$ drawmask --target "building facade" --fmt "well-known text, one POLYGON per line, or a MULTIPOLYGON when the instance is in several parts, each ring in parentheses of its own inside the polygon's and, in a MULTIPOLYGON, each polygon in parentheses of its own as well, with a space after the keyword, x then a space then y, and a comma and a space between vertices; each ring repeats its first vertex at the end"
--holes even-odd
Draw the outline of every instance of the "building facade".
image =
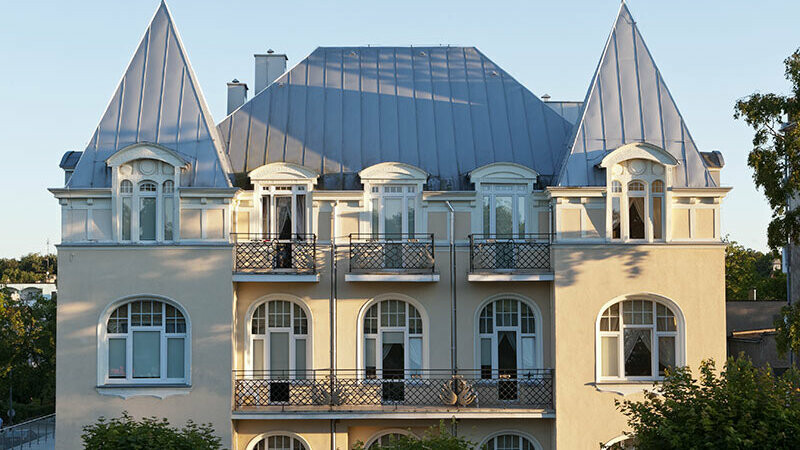
POLYGON ((243 83, 229 82, 228 116, 218 124, 212 120, 168 8, 160 5, 86 149, 62 159, 67 185, 51 190, 62 206, 57 361, 57 449, 79 448, 81 427, 103 415, 164 416, 174 422, 211 422, 227 447, 235 449, 348 449, 360 441, 368 446, 398 433, 418 435, 443 420, 459 434, 489 449, 579 449, 622 440, 626 425, 613 400, 641 398, 670 366, 697 366, 703 358, 725 358, 724 251, 720 234, 720 205, 729 189, 720 186, 721 154, 698 150, 627 8, 623 3, 583 102, 544 102, 474 47, 320 47, 288 71, 284 54, 256 54, 256 80, 251 100, 243 83))

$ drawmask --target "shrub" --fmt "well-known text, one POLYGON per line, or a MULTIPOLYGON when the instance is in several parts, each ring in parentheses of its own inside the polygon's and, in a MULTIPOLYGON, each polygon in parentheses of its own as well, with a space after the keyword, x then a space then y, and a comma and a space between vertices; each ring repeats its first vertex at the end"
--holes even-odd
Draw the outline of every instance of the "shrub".
POLYGON ((185 426, 179 429, 171 427, 167 419, 158 419, 154 417, 137 420, 124 411, 121 417, 109 419, 102 417, 94 424, 83 427, 82 439, 86 450, 104 450, 117 449, 140 450, 158 449, 167 450, 217 450, 222 448, 221 439, 214 435, 214 431, 210 424, 197 425, 190 420, 185 426))

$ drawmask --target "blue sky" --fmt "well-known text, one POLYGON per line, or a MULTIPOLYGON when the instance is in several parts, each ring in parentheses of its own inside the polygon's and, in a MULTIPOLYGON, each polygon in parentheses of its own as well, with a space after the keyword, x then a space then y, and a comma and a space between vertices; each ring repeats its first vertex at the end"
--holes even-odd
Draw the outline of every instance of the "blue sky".
MULTIPOLYGON (((319 45, 474 45, 539 96, 547 93, 555 100, 582 100, 620 5, 616 0, 494 1, 299 1, 286 2, 173 0, 168 2, 215 120, 219 123, 225 114, 225 83, 234 78, 253 84, 253 54, 271 48, 288 54, 291 66, 319 45)), ((155 1, 103 1, 71 2, 4 2, 0 19, 0 163, 0 258, 44 251, 47 239, 56 244, 60 239, 60 217, 58 203, 45 189, 63 184, 63 175, 57 165, 64 150, 83 150, 159 2, 155 1)), ((722 184, 735 187, 723 205, 723 233, 752 248, 766 249, 765 229, 771 215, 762 195, 755 190, 746 161, 753 133, 742 123, 732 119, 734 101, 754 91, 788 93, 789 87, 783 76, 782 60, 800 45, 800 1, 658 1, 630 0, 628 4, 700 150, 721 149, 726 160, 722 184)))

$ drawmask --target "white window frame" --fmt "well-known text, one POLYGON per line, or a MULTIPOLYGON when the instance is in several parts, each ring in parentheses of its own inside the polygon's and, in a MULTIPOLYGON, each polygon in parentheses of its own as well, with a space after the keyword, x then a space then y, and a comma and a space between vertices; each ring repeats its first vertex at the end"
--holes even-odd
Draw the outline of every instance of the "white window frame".
POLYGON ((258 228, 264 234, 278 234, 277 226, 276 201, 276 197, 291 197, 291 208, 292 234, 304 234, 309 233, 311 218, 311 210, 309 190, 307 184, 270 184, 268 185, 262 185, 254 191, 255 196, 254 203, 257 214, 258 228), (305 223, 301 228, 298 223, 298 197, 304 196, 305 206, 305 223), (263 198, 269 198, 269 229, 264 231, 263 222, 263 198))
POLYGON ((312 371, 313 356, 312 347, 312 320, 310 311, 299 298, 294 298, 284 295, 278 296, 269 296, 253 303, 248 309, 245 324, 245 368, 248 373, 247 378, 259 378, 253 373, 254 339, 264 339, 264 353, 263 357, 265 374, 269 372, 270 362, 270 341, 272 332, 289 332, 289 375, 286 379, 296 379, 296 340, 306 340, 306 371, 312 371), (269 327, 269 303, 275 301, 282 301, 290 303, 290 327, 269 327), (253 315, 262 304, 265 308, 265 334, 253 334, 252 329, 253 315), (305 335, 294 333, 295 304, 306 314, 307 331, 305 335))
POLYGON ((489 443, 495 439, 501 436, 508 435, 513 435, 525 439, 530 442, 535 450, 542 450, 543 447, 541 445, 532 435, 516 430, 503 430, 491 434, 483 440, 478 448, 484 449, 488 448, 489 443))
POLYGON ((400 294, 390 294, 377 297, 368 302, 362 307, 358 317, 357 332, 358 337, 357 346, 357 366, 359 377, 365 378, 366 370, 366 355, 365 342, 368 337, 375 339, 375 357, 376 379, 381 379, 382 373, 382 332, 404 332, 404 373, 407 377, 413 369, 409 369, 409 337, 422 337, 422 347, 421 376, 425 378, 429 365, 429 351, 428 347, 429 323, 426 311, 420 303, 414 299, 400 294), (397 300, 406 304, 406 325, 402 327, 382 327, 380 322, 381 314, 381 306, 378 306, 377 333, 366 333, 364 325, 366 314, 372 306, 387 300, 397 300), (413 306, 418 312, 422 321, 422 332, 421 336, 417 334, 410 336, 408 329, 409 312, 408 305, 413 306))
POLYGON ((515 294, 501 294, 490 297, 480 304, 476 311, 474 332, 476 337, 474 352, 477 369, 481 371, 481 339, 491 338, 492 362, 492 379, 498 379, 498 366, 497 339, 498 331, 516 331, 518 374, 526 370, 522 368, 522 337, 534 337, 535 347, 535 355, 534 366, 528 370, 536 370, 544 368, 543 355, 542 328, 543 324, 541 311, 536 303, 531 300, 515 294), (534 316, 535 324, 535 333, 522 333, 521 321, 522 317, 522 309, 518 306, 517 312, 518 320, 516 326, 504 326, 498 327, 496 318, 497 310, 493 305, 492 320, 492 333, 482 333, 480 329, 480 322, 481 314, 488 305, 493 304, 501 300, 514 300, 529 307, 534 316))
POLYGON ((685 365, 685 337, 686 333, 684 317, 679 307, 669 299, 651 295, 645 294, 621 297, 605 304, 601 309, 597 317, 595 326, 596 346, 595 352, 596 356, 595 372, 597 381, 603 383, 616 383, 658 381, 663 380, 663 376, 659 376, 658 369, 659 356, 658 337, 675 337, 675 366, 680 367, 685 365), (649 329, 651 342, 651 376, 625 376, 624 333, 625 328, 636 329, 649 329), (640 300, 652 303, 653 324, 624 324, 623 303, 630 300, 640 300), (602 337, 617 337, 617 366, 619 377, 602 376, 602 363, 603 359, 602 342, 602 337), (658 321, 657 308, 659 304, 670 310, 675 317, 676 325, 676 331, 657 331, 657 325, 658 321), (601 331, 600 327, 604 312, 615 304, 619 304, 619 329, 615 331, 601 331))
POLYGON ((156 296, 127 298, 111 304, 101 316, 98 326, 98 385, 102 386, 171 385, 187 386, 191 384, 191 324, 189 316, 183 306, 172 300, 156 296), (160 331, 160 378, 133 378, 133 331, 160 331), (132 326, 131 317, 131 305, 135 302, 144 300, 161 303, 162 322, 160 326, 132 326), (126 338, 126 378, 111 378, 108 371, 109 357, 109 340, 126 338), (167 358, 168 338, 184 338, 184 378, 167 378, 168 363, 167 358), (127 310, 128 331, 124 333, 109 333, 106 328, 110 317, 120 306, 128 305, 127 310), (166 307, 167 303, 183 315, 186 328, 185 333, 166 333, 166 307))
POLYGON ((384 436, 395 435, 400 435, 418 439, 417 435, 408 430, 396 428, 390 429, 385 429, 378 432, 372 435, 367 441, 363 448, 366 450, 370 450, 372 446, 379 442, 384 436))
POLYGON ((402 214, 401 233, 404 235, 419 234, 420 213, 419 204, 419 190, 416 185, 388 183, 386 184, 372 184, 367 194, 367 201, 369 217, 370 231, 373 235, 377 234, 382 235, 386 233, 385 228, 385 203, 386 199, 402 199, 402 214), (409 231, 409 208, 413 206, 414 212, 413 231, 409 231), (378 230, 375 229, 375 215, 377 214, 378 230))
POLYGON ((529 233, 530 215, 531 208, 529 204, 531 195, 528 184, 524 183, 499 183, 485 182, 480 184, 480 218, 482 226, 483 234, 497 236, 496 223, 497 216, 496 211, 496 201, 497 197, 511 197, 512 201, 512 235, 517 236, 520 234, 520 215, 519 210, 520 202, 523 206, 524 210, 522 214, 525 222, 525 230, 521 233, 529 233), (484 219, 484 209, 488 206, 489 210, 489 228, 487 231, 484 219))
MULTIPOLYGON (((278 436, 289 437, 300 442, 303 446, 305 450, 311 450, 311 447, 306 440, 299 435, 295 433, 291 432, 279 431, 274 431, 261 434, 257 436, 250 440, 246 447, 246 450, 254 450, 259 443, 263 440, 266 441, 269 437, 278 436)), ((269 449, 268 448, 265 443, 265 449, 269 449)), ((293 447, 294 442, 292 442, 293 447)))

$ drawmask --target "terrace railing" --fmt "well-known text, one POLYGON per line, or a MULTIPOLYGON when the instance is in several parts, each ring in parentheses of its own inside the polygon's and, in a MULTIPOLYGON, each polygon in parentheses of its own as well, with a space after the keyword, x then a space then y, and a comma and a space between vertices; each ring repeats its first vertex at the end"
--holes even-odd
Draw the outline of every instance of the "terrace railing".
POLYGON ((0 449, 21 449, 34 447, 39 448, 39 446, 49 441, 54 440, 55 432, 55 414, 50 414, 45 416, 30 420, 11 426, 0 428, 0 449))
POLYGON ((235 248, 234 271, 240 273, 264 274, 273 273, 316 273, 316 236, 312 234, 292 234, 290 239, 282 238, 277 234, 259 233, 232 233, 231 235, 235 248))
POLYGON ((338 370, 334 376, 329 370, 313 371, 234 371, 234 408, 238 410, 281 409, 296 407, 315 408, 333 408, 341 410, 381 408, 395 409, 410 408, 454 409, 504 408, 553 410, 553 369, 505 370, 501 372, 486 370, 459 370, 456 376, 448 369, 436 370, 411 370, 382 373, 378 371, 338 370))
POLYGON ((433 234, 349 234, 349 252, 350 272, 358 272, 419 273, 433 273, 435 269, 435 255, 433 241, 433 234))
POLYGON ((552 271, 551 262, 551 251, 552 235, 548 233, 538 234, 517 234, 505 236, 499 235, 476 234, 470 235, 470 272, 547 272, 552 271))

